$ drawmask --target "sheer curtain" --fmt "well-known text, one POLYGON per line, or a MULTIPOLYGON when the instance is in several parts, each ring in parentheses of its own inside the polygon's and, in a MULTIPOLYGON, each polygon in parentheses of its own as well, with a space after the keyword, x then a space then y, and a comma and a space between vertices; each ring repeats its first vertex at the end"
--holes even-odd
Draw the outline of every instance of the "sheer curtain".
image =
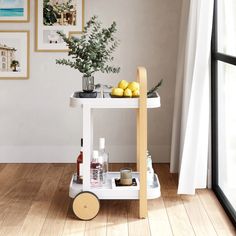
POLYGON ((171 160, 170 172, 179 172, 179 177, 178 194, 194 194, 196 188, 206 188, 207 176, 208 153, 209 141, 210 101, 209 87, 210 83, 210 53, 213 11, 214 0, 183 0, 179 42, 179 47, 177 71, 176 81, 175 100, 174 115, 172 133, 171 160))

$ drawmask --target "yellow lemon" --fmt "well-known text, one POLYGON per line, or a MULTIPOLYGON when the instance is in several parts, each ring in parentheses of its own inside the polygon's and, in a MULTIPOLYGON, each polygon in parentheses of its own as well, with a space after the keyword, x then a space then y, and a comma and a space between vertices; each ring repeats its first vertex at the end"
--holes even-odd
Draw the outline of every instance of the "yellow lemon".
POLYGON ((124 95, 126 97, 132 97, 132 92, 128 87, 126 90, 125 88, 124 95))
POLYGON ((112 92, 111 93, 112 95, 122 97, 124 93, 124 90, 120 88, 112 88, 112 92))
POLYGON ((136 90, 139 90, 139 83, 137 82, 133 82, 129 83, 128 87, 132 92, 136 90))
POLYGON ((122 80, 118 83, 118 87, 125 90, 128 86, 129 84, 126 80, 122 80))
POLYGON ((132 93, 133 98, 134 97, 138 97, 140 95, 140 91, 138 90, 134 90, 132 93))

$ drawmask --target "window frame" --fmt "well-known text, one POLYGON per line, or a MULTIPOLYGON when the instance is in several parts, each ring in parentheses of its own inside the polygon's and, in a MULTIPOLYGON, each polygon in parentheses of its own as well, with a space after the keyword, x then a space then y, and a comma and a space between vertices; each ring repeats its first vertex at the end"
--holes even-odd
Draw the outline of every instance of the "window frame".
POLYGON ((231 204, 220 187, 218 181, 218 141, 218 65, 218 61, 222 62, 236 66, 236 57, 218 52, 217 47, 218 49, 218 33, 217 35, 218 27, 218 23, 217 4, 218 0, 215 0, 214 3, 213 26, 212 32, 211 51, 211 142, 212 164, 212 188, 214 192, 224 209, 227 214, 236 228, 236 211, 231 204))

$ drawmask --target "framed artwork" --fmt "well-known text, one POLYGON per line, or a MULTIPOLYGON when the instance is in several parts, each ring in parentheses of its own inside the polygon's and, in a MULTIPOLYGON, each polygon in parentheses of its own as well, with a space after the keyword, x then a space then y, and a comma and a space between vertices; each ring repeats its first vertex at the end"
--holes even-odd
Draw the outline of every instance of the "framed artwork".
POLYGON ((64 32, 67 36, 71 32, 82 32, 84 25, 84 0, 36 0, 36 35, 35 50, 37 51, 48 52, 52 51, 56 52, 67 51, 67 48, 65 43, 57 33, 57 31, 64 32))
POLYGON ((18 23, 23 22, 27 22, 29 21, 30 11, 30 0, 0 0, 0 22, 13 22, 18 23))
POLYGON ((29 77, 29 31, 0 31, 0 79, 28 79, 29 77))

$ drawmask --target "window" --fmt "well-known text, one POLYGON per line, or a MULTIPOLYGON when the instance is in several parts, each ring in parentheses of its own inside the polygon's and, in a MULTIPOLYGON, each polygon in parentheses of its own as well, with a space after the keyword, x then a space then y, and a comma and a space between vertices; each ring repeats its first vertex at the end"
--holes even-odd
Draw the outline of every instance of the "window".
POLYGON ((5 51, 1 51, 1 56, 5 56, 5 51))
POLYGON ((217 47, 219 52, 225 54, 229 55, 236 56, 236 43, 235 45, 236 37, 236 13, 235 15, 236 9, 236 1, 234 0, 218 0, 218 10, 217 15, 218 21, 217 32, 218 43, 217 47))
POLYGON ((236 159, 236 111, 235 107, 236 99, 236 31, 236 0, 215 0, 214 21, 212 39, 212 120, 212 183, 213 189, 217 196, 235 226, 236 224, 236 159))
POLYGON ((2 62, 6 62, 6 58, 4 57, 2 57, 2 62))
POLYGON ((2 69, 6 69, 6 64, 4 63, 2 63, 2 69))

